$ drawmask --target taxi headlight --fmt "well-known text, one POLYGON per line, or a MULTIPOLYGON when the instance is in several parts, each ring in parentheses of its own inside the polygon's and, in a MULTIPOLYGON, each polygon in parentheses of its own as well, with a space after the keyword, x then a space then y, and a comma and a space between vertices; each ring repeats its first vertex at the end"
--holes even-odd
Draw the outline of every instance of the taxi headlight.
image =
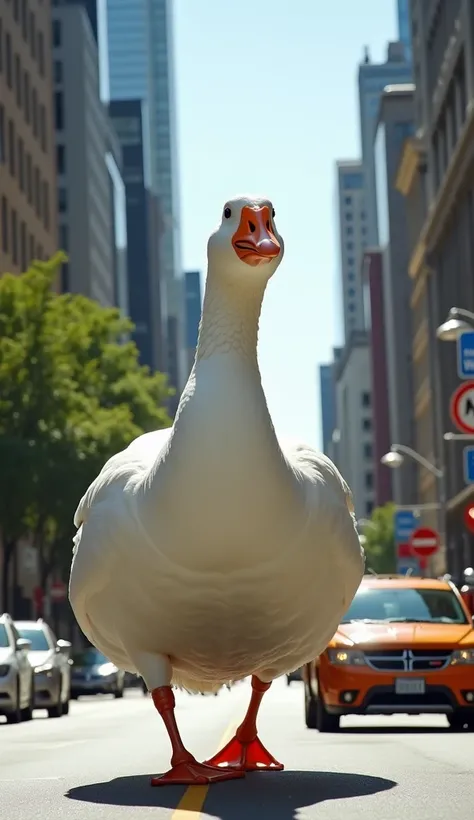
POLYGON ((463 649, 453 652, 451 659, 451 665, 465 665, 467 664, 474 665, 474 649, 463 649))
POLYGON ((4 677, 7 676, 10 670, 10 666, 7 664, 2 664, 4 665, 0 665, 0 677, 4 677))
POLYGON ((333 664, 337 665, 352 666, 366 666, 366 661, 364 655, 360 650, 350 649, 329 649, 328 652, 329 661, 333 664))

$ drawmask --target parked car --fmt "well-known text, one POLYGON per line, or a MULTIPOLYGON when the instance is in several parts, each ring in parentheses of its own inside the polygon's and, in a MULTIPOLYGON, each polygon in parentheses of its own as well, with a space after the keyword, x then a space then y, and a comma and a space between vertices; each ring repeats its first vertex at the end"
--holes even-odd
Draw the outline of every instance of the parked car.
POLYGON ((113 694, 115 698, 122 698, 124 691, 125 672, 119 669, 104 655, 95 648, 91 647, 73 654, 73 662, 71 678, 71 697, 76 698, 81 695, 102 694, 113 694))
POLYGON ((2 614, 0 618, 0 714, 5 715, 8 723, 15 723, 32 718, 34 702, 34 681, 33 670, 28 657, 30 642, 20 636, 11 617, 7 614, 2 614))
POLYGON ((342 715, 445 714, 451 729, 474 731, 474 633, 473 622, 459 592, 450 581, 408 576, 365 576, 333 639, 319 657, 304 667, 304 680, 306 725, 321 732, 336 732, 342 715))
POLYGON ((29 659, 34 671, 34 709, 47 709, 49 718, 57 718, 68 714, 69 708, 71 681, 71 673, 70 656, 71 646, 70 642, 57 639, 49 625, 42 618, 35 621, 17 621, 15 625, 21 637, 30 641, 29 659))

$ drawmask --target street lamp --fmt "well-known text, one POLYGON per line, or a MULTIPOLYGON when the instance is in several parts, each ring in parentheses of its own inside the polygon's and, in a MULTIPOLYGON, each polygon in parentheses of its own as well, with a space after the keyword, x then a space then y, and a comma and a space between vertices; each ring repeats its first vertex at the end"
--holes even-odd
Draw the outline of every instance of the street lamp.
POLYGON ((437 328, 436 333, 437 338, 441 341, 451 342, 456 341, 463 332, 474 330, 474 313, 464 309, 452 307, 449 312, 446 321, 437 328))
POLYGON ((418 463, 434 475, 437 479, 441 479, 444 475, 444 471, 433 464, 412 448, 401 444, 392 444, 390 451, 381 457, 381 463, 393 469, 397 469, 403 465, 405 460, 404 456, 407 456, 418 463))

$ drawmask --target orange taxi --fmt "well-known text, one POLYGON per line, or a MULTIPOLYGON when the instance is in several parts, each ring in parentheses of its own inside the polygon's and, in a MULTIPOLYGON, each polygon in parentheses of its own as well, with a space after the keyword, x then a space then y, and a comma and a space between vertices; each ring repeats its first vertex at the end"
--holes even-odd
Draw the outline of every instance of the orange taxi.
POLYGON ((303 668, 306 725, 322 732, 333 732, 339 730, 340 718, 345 715, 445 714, 452 729, 474 731, 474 623, 457 589, 450 581, 402 576, 365 576, 333 639, 321 655, 303 668))

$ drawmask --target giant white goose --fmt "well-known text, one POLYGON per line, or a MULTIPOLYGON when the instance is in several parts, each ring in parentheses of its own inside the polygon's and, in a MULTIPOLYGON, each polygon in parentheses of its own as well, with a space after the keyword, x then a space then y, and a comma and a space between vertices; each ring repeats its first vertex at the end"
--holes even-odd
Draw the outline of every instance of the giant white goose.
POLYGON ((241 196, 225 203, 220 224, 209 240, 207 279, 196 359, 171 429, 144 434, 108 461, 81 500, 75 516, 76 534, 69 589, 70 601, 81 628, 90 641, 120 667, 142 675, 167 730, 172 745, 171 770, 152 779, 153 786, 170 783, 201 784, 243 776, 246 771, 283 768, 258 739, 256 720, 260 701, 274 679, 316 657, 330 641, 362 578, 364 559, 356 529, 350 490, 331 460, 304 444, 283 442, 277 437, 268 411, 257 360, 258 323, 265 289, 283 257, 283 241, 277 230, 271 201, 241 196), (224 683, 251 676, 252 694, 248 712, 232 741, 211 760, 199 763, 183 744, 176 724, 173 685, 197 692, 214 692, 224 683))

